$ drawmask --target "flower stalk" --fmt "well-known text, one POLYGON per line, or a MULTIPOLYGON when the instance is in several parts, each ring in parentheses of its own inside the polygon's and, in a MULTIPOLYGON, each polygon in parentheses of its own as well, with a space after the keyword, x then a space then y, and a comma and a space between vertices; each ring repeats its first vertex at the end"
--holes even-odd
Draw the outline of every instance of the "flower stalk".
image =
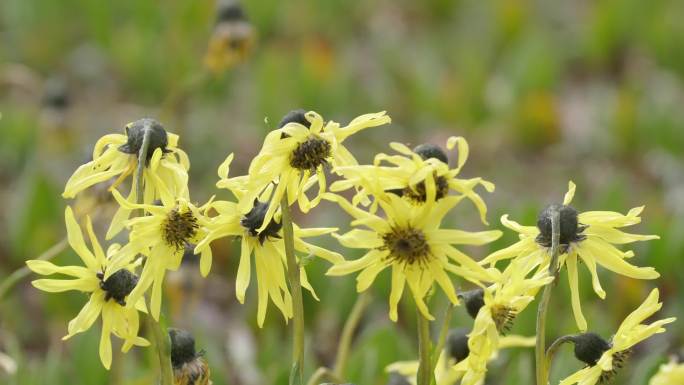
POLYGON ((417 377, 417 385, 430 385, 432 377, 431 345, 429 320, 417 309, 418 343, 419 341, 419 367, 417 377))
MULTIPOLYGON (((152 342, 155 347, 159 359, 160 369, 161 385, 171 385, 174 383, 173 372, 171 364, 170 343, 166 329, 161 322, 155 322, 151 315, 147 313, 146 320, 147 326, 151 332, 152 342)), ((147 155, 150 142, 151 130, 146 127, 143 134, 143 140, 138 155, 138 160, 135 183, 136 193, 136 203, 143 203, 144 192, 143 183, 143 175, 147 160, 147 155)), ((140 209, 138 215, 144 216, 144 210, 140 209)))
POLYGON ((559 242, 560 236, 560 213, 556 208, 550 212, 551 218, 552 235, 551 246, 551 258, 548 269, 550 276, 554 277, 554 281, 545 286, 538 307, 536 324, 537 334, 535 353, 536 381, 537 385, 548 385, 548 368, 545 354, 546 350, 545 335, 547 313, 551 295, 551 291, 558 274, 558 259, 560 252, 559 242))
MULTIPOLYGON (((434 349, 432 353, 432 365, 431 363, 432 372, 430 373, 434 373, 438 363, 439 357, 446 343, 446 340, 449 333, 450 324, 454 308, 454 306, 449 303, 445 311, 440 332, 434 349)), ((434 376, 430 384, 434 385, 436 381, 435 381, 434 376)))
POLYGON ((549 378, 552 362, 554 357, 559 348, 566 342, 573 342, 578 335, 565 335, 556 339, 549 347, 546 351, 545 360, 545 369, 547 373, 547 380, 549 378))
POLYGON ((367 292, 363 292, 358 297, 344 325, 338 346, 334 368, 334 375, 338 378, 345 378, 345 372, 354 333, 361 319, 366 308, 370 303, 370 296, 367 292))
POLYGON ((289 381, 289 385, 301 385, 303 381, 304 357, 304 314, 302 294, 299 265, 296 259, 294 247, 294 234, 292 220, 287 198, 287 194, 284 194, 281 201, 281 219, 287 264, 287 274, 291 291, 293 306, 293 361, 289 381))

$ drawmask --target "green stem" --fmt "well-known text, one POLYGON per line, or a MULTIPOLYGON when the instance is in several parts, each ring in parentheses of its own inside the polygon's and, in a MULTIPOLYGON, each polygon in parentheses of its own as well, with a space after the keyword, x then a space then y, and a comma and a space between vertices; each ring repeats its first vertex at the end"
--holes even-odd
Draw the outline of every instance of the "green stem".
POLYGON ((553 342, 546 351, 545 360, 545 368, 547 372, 547 379, 550 375, 552 362, 555 355, 558 350, 564 343, 568 342, 572 342, 578 335, 566 335, 561 337, 560 337, 553 342))
MULTIPOLYGON (((0 283, 0 301, 4 298, 7 293, 20 281, 30 275, 31 271, 27 266, 24 266, 16 270, 0 283)), ((66 237, 54 245, 34 259, 37 260, 43 260, 48 261, 53 259, 66 249, 69 244, 66 237)))
MULTIPOLYGON (((432 354, 432 373, 434 373, 438 362, 439 356, 444 348, 449 331, 450 324, 453 312, 454 307, 450 302, 446 308, 440 332, 435 348, 432 354)), ((432 379, 431 384, 435 383, 433 375, 432 379)))
POLYGON ((293 226, 287 198, 287 193, 282 197, 281 206, 281 219, 287 264, 287 272, 293 303, 293 363, 290 375, 289 384, 292 385, 303 385, 304 360, 304 314, 302 294, 299 265, 296 259, 294 247, 294 239, 293 226))
POLYGON ((319 367, 314 373, 306 384, 309 385, 318 385, 325 379, 332 382, 336 384, 340 384, 344 382, 329 369, 324 367, 319 367))
MULTIPOLYGON (((554 283, 552 282, 545 286, 538 308, 536 324, 537 335, 535 353, 536 381, 537 385, 548 385, 548 368, 546 364, 545 350, 546 350, 545 336, 546 330, 546 318, 551 295, 551 291, 554 283)), ((558 210, 554 210, 551 214, 552 235, 551 258, 548 269, 550 275, 556 279, 558 270, 559 244, 560 230, 560 214, 558 210)))
POLYGON ((345 378, 344 375, 354 333, 361 319, 366 308, 370 302, 370 296, 367 291, 359 295, 344 325, 338 346, 334 368, 334 375, 338 378, 345 378))
POLYGON ((430 385, 431 379, 433 376, 431 372, 432 365, 431 364, 431 350, 430 329, 429 322, 417 308, 418 343, 419 341, 419 367, 417 377, 417 385, 430 385))
MULTIPOLYGON (((160 322, 156 322, 149 313, 146 318, 147 325, 151 333, 152 339, 152 343, 156 349, 159 360, 160 369, 161 385, 173 385, 174 381, 171 363, 170 340, 165 327, 160 322)), ((144 194, 143 179, 144 171, 147 161, 151 130, 146 127, 144 133, 142 144, 138 154, 138 161, 136 175, 136 199, 137 203, 144 203, 144 194)), ((138 216, 145 216, 144 210, 140 208, 138 216)))

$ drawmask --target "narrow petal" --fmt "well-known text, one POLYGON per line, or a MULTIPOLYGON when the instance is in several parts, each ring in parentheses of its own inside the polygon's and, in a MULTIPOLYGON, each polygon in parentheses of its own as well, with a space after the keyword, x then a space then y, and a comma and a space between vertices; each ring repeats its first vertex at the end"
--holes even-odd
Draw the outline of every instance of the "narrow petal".
POLYGON ((567 256, 566 263, 568 271, 568 276, 571 294, 571 302, 574 316, 575 316, 576 323, 580 331, 587 331, 587 322, 583 315, 581 308, 578 284, 577 259, 577 253, 572 253, 567 256))
POLYGON ((573 181, 569 181, 568 184, 568 190, 565 195, 564 198, 563 205, 569 205, 571 202, 574 196, 576 188, 576 186, 573 181))
POLYGON ((389 300, 389 308, 390 306, 389 316, 392 321, 396 322, 398 318, 398 314, 397 307, 400 300, 402 296, 404 289, 406 278, 399 266, 393 264, 392 268, 391 289, 389 300))
POLYGON ((236 297, 241 304, 244 304, 245 294, 250 281, 251 269, 251 248, 247 240, 243 238, 241 242, 241 252, 236 281, 236 297))

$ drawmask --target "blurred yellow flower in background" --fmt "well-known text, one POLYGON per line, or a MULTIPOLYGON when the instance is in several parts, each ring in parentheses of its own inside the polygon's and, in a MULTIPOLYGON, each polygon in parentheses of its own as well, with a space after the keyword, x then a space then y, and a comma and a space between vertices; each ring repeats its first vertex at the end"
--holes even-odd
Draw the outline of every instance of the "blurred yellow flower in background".
POLYGON ((684 364, 680 364, 673 358, 669 363, 661 365, 658 372, 649 380, 649 385, 669 385, 684 384, 684 364))
POLYGON ((336 202, 353 217, 352 226, 359 227, 363 226, 369 229, 354 229, 344 234, 336 236, 342 245, 351 248, 369 249, 362 258, 337 264, 329 269, 327 274, 337 276, 350 274, 362 270, 357 277, 357 291, 362 292, 369 288, 379 273, 386 268, 390 267, 392 271, 392 286, 389 298, 389 315, 393 322, 397 320, 397 305, 407 283, 418 308, 426 319, 433 319, 424 301, 425 297, 435 282, 441 287, 451 303, 458 304, 458 298, 447 271, 480 285, 484 282, 493 282, 498 278, 496 269, 485 269, 465 254, 452 246, 452 244, 471 245, 482 245, 495 240, 502 235, 499 230, 472 232, 440 228, 442 218, 463 198, 455 196, 446 197, 436 202, 430 201, 423 205, 416 206, 392 193, 378 201, 386 216, 382 218, 354 206, 345 199, 333 194, 327 194, 326 198, 336 202))
POLYGON ((208 70, 215 74, 219 74, 227 70, 244 61, 249 55, 253 49, 256 39, 256 32, 248 20, 241 5, 234 1, 221 1, 218 6, 215 25, 211 36, 209 40, 207 51, 204 59, 205 64, 208 70))
POLYGON ((501 216, 501 224, 519 233, 521 240, 510 246, 492 253, 484 259, 481 263, 494 265, 497 261, 513 258, 525 258, 540 259, 540 269, 547 269, 550 262, 551 230, 550 210, 560 210, 560 245, 562 254, 559 259, 559 264, 567 266, 572 303, 572 307, 578 328, 583 331, 587 329, 587 323, 581 311, 577 265, 578 261, 583 261, 591 273, 594 292, 604 300, 606 295, 601 286, 597 272, 597 264, 615 273, 636 279, 654 279, 660 276, 653 267, 637 267, 625 261, 635 255, 632 251, 623 252, 614 246, 640 241, 659 239, 658 235, 644 235, 627 233, 617 229, 641 223, 640 215, 644 207, 633 208, 626 215, 609 211, 590 211, 579 213, 569 205, 574 197, 575 185, 571 180, 562 205, 550 205, 541 212, 536 226, 523 226, 509 219, 507 215, 501 216))
POLYGON ((86 228, 93 251, 88 249, 79 226, 70 207, 66 206, 65 217, 69 244, 86 266, 58 266, 43 260, 30 260, 25 263, 34 272, 41 275, 61 274, 75 279, 40 279, 32 281, 33 286, 41 290, 49 292, 79 291, 89 294, 89 299, 77 316, 68 323, 68 333, 63 339, 67 339, 90 328, 101 314, 102 320, 102 328, 99 351, 100 359, 105 368, 110 369, 112 357, 111 333, 124 340, 122 351, 127 352, 133 346, 148 346, 150 342, 138 336, 139 320, 138 311, 146 312, 144 301, 133 301, 130 297, 130 293, 137 284, 138 278, 135 274, 135 269, 138 263, 130 263, 106 278, 105 274, 110 271, 111 256, 119 249, 119 245, 113 244, 105 254, 94 233, 91 221, 87 218, 86 228), (134 306, 127 306, 127 302, 131 302, 134 306))

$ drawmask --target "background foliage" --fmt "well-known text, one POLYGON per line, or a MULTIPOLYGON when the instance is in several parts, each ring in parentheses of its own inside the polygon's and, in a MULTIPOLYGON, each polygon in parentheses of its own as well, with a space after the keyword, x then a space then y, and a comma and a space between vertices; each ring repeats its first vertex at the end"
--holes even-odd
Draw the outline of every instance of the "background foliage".
MULTIPOLYGON (((259 36, 255 51, 245 63, 216 76, 203 72, 203 55, 212 31, 215 5, 212 1, 145 0, 105 2, 81 0, 3 0, 0 9, 0 280, 64 236, 62 188, 69 174, 88 157, 97 138, 143 116, 155 117, 181 136, 181 146, 191 155, 191 195, 199 203, 215 193, 216 168, 229 152, 236 152, 235 172, 245 172, 265 133, 289 110, 300 107, 318 110, 324 117, 344 122, 364 112, 387 110, 394 124, 367 131, 350 140, 360 162, 370 162, 375 152, 388 151, 388 141, 443 143, 449 135, 464 135, 471 144, 471 158, 464 174, 483 177, 496 183, 497 191, 487 197, 491 228, 502 228, 497 219, 505 212, 523 223, 533 224, 539 208, 561 199, 570 178, 579 184, 575 204, 579 210, 604 209, 623 211, 645 203, 644 223, 635 232, 659 234, 663 239, 636 246, 635 264, 655 266, 663 277, 656 282, 644 282, 603 274, 606 302, 592 295, 586 270, 581 277, 585 312, 592 328, 608 338, 624 316, 639 304, 653 285, 660 286, 666 314, 684 319, 684 237, 684 23, 684 2, 673 0, 622 0, 547 2, 527 0, 460 1, 454 0, 394 1, 302 0, 245 2, 244 7, 259 36), (54 103, 61 90, 66 91, 66 104, 54 103)), ((166 303, 174 325, 192 330, 211 364, 215 384, 286 384, 290 350, 283 318, 271 307, 264 330, 256 328, 256 290, 253 286, 243 307, 234 298, 237 244, 227 241, 216 244, 214 268, 208 280, 200 280, 198 268, 191 263, 169 279, 166 303)), ((23 282, 0 305, 0 349, 18 362, 18 371, 13 377, 0 370, 0 384, 106 384, 109 376, 97 359, 98 327, 63 344, 66 323, 85 302, 80 294, 48 295, 23 282)), ((405 308, 397 325, 387 319, 388 276, 384 276, 359 332, 349 368, 350 378, 358 385, 385 384, 384 365, 397 360, 417 357, 413 312, 405 308)), ((339 331, 355 299, 353 278, 325 278, 326 263, 315 261, 309 274, 322 301, 306 297, 309 373, 317 364, 331 364, 339 331)), ((615 383, 640 385, 669 354, 680 352, 684 331, 681 321, 669 327, 669 332, 639 346, 627 369, 615 383)), ((493 364, 487 384, 532 383, 533 351, 507 351, 493 364)), ((138 350, 126 356, 111 377, 128 384, 150 384, 148 351, 138 350)), ((566 285, 562 280, 551 302, 550 336, 575 332, 566 285)), ((348 226, 347 217, 331 205, 322 205, 298 223, 348 226)), ((472 206, 465 204, 446 219, 453 225, 472 230, 483 229, 472 206)), ((566 347, 554 370, 553 380, 580 367, 566 347)), ((533 305, 518 318, 513 333, 534 334, 533 305)), ((510 231, 491 247, 469 250, 478 258, 515 240, 510 231)), ((453 317, 453 325, 469 326, 472 322, 460 308, 453 317)), ((112 204, 105 202, 97 217, 104 227, 112 204)), ((441 315, 445 299, 436 297, 431 305, 441 315)), ((69 250, 58 257, 59 264, 75 259, 69 250)), ((339 247, 330 239, 322 239, 328 246, 339 247)))

